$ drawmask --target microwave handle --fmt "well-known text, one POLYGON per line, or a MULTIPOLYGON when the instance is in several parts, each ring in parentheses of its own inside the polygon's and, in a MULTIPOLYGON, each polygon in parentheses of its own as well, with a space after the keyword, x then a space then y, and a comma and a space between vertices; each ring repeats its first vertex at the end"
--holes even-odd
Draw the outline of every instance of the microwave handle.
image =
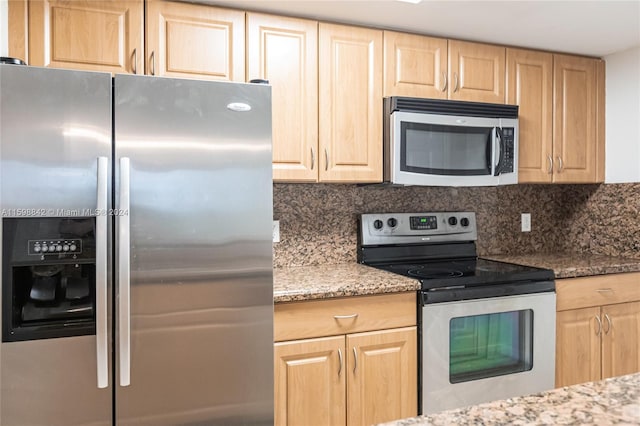
MULTIPOLYGON (((498 161, 495 167, 494 172, 494 176, 499 176, 501 173, 504 166, 506 149, 505 151, 505 143, 502 130, 500 127, 495 127, 495 135, 498 142, 499 152, 498 161)), ((495 147, 495 140, 494 145, 495 147)), ((495 159, 495 154, 494 157, 495 159)))

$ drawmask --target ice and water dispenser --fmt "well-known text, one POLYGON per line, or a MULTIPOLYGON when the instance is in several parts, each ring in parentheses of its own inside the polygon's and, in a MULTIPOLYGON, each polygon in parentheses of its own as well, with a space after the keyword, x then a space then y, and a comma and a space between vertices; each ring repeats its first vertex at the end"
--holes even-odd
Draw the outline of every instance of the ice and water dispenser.
POLYGON ((3 318, 2 341, 7 342, 95 334, 95 217, 74 218, 3 218, 2 265, 2 312, 3 318))

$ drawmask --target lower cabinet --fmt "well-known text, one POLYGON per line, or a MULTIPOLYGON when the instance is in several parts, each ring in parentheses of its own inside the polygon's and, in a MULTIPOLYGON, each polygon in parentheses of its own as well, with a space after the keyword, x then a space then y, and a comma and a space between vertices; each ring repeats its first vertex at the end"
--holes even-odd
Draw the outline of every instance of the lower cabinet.
POLYGON ((565 386, 638 372, 640 372, 640 273, 629 273, 560 280, 556 282, 557 287, 556 350, 556 387, 565 386))
MULTIPOLYGON (((415 325, 415 294, 401 296, 412 303, 403 304, 413 318, 409 326, 341 334, 333 336, 275 342, 275 425, 369 425, 417 415, 417 329, 415 325)), ((333 319, 339 329, 367 329, 367 309, 375 310, 377 304, 383 305, 391 297, 400 295, 353 297, 356 306, 365 310, 361 319, 358 311, 344 311, 349 302, 347 298, 341 300, 342 305, 333 305, 334 301, 297 302, 301 316, 307 316, 323 303, 328 305, 324 313, 333 319), (311 309, 306 309, 304 304, 311 304, 311 309)), ((275 320, 276 336, 278 336, 279 319, 277 303, 275 320)), ((371 327, 380 327, 380 319, 384 324, 384 317, 371 322, 371 327)), ((288 305, 286 316, 291 321, 295 314, 288 305)), ((397 314, 401 318, 407 318, 406 312, 397 314)), ((397 323, 402 320, 390 318, 391 323, 397 323)))

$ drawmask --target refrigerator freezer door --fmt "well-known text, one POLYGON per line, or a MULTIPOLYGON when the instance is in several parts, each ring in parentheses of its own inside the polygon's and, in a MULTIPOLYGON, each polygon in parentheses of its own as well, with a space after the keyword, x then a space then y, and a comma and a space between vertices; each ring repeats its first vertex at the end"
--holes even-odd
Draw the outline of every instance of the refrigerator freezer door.
POLYGON ((116 422, 120 425, 218 424, 225 425, 273 425, 273 317, 271 225, 272 221, 271 122, 270 86, 118 75, 114 84, 116 181, 116 192, 120 185, 120 157, 129 158, 129 211, 120 204, 122 194, 116 193, 117 214, 129 214, 130 256, 130 343, 130 363, 119 361, 123 347, 116 347, 117 365, 130 369, 130 373, 118 371, 116 375, 116 422), (242 102, 250 107, 237 112, 227 105, 242 102))
MULTIPOLYGON (((98 203, 98 157, 106 157, 106 192, 111 191, 111 74, 93 73, 0 64, 0 207, 3 217, 95 216, 98 203)), ((98 387, 97 344, 96 335, 79 336, 1 343, 0 350, 0 422, 3 426, 18 425, 47 425, 112 424, 112 389, 98 387)), ((107 385, 110 357, 105 355, 112 328, 110 315, 100 328, 110 334, 101 340, 101 385, 107 385)), ((2 285, 7 284, 7 252, 2 252, 2 285)), ((101 313, 106 314, 111 304, 111 287, 102 305, 101 313)), ((108 236, 104 252, 109 262, 110 244, 108 236)), ((110 268, 107 264, 101 271, 109 275, 110 268)), ((107 237, 111 227, 107 220, 107 237)), ((0 225, 0 241, 4 237, 0 225)))

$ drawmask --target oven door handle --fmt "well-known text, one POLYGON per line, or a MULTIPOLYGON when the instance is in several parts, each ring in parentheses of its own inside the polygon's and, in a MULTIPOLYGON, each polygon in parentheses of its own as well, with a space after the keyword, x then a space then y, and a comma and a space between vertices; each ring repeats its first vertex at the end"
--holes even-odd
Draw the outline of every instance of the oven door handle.
POLYGON ((494 176, 499 176, 502 172, 504 166, 505 158, 505 144, 502 129, 496 126, 494 129, 495 130, 494 149, 494 162, 495 166, 494 171, 494 176), (499 150, 498 153, 498 159, 496 163, 495 157, 496 151, 495 147, 497 141, 497 146, 499 150))

